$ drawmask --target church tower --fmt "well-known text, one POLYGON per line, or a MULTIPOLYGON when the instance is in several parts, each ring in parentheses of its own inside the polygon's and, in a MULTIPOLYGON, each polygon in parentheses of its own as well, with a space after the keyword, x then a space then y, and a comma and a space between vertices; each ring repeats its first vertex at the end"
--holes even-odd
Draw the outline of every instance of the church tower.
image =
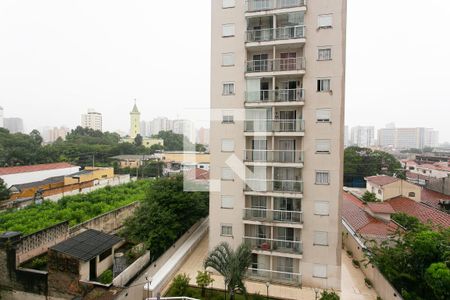
POLYGON ((134 105, 132 112, 131 110, 130 115, 130 120, 131 124, 130 131, 130 138, 134 139, 140 132, 140 113, 138 109, 136 103, 136 99, 134 105))

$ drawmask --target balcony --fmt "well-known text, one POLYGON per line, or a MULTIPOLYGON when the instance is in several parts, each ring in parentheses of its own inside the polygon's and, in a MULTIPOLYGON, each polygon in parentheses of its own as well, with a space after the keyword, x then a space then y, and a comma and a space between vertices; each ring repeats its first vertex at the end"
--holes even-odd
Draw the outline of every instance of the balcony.
POLYGON ((279 119, 265 120, 260 119, 256 120, 246 120, 244 123, 244 132, 254 132, 267 133, 271 132, 282 133, 300 133, 304 132, 304 120, 298 119, 279 119))
POLYGON ((253 179, 245 179, 245 191, 264 192, 276 192, 299 193, 303 193, 303 182, 295 180, 275 180, 253 179))
POLYGON ((280 222, 292 223, 303 224, 303 212, 297 211, 275 210, 260 209, 252 208, 244 208, 244 220, 257 221, 280 222))
POLYGON ((273 28, 266 28, 251 30, 246 30, 246 43, 259 42, 264 42, 285 40, 294 39, 301 39, 305 38, 306 32, 305 25, 298 25, 294 26, 288 26, 273 28))
POLYGON ((306 63, 305 58, 302 57, 298 58, 281 58, 275 59, 257 60, 247 61, 247 65, 246 72, 249 73, 272 72, 279 72, 296 71, 305 70, 306 63))
POLYGON ((244 241, 251 249, 255 250, 270 251, 274 251, 284 253, 298 254, 302 254, 302 241, 284 240, 272 239, 253 237, 244 237, 244 241))
POLYGON ((297 89, 285 89, 265 90, 253 91, 245 93, 245 102, 249 104, 252 103, 259 104, 275 102, 277 103, 288 102, 294 102, 292 103, 301 102, 305 102, 305 96, 304 98, 305 93, 304 89, 299 88, 297 89))
POLYGON ((257 268, 249 268, 246 275, 251 279, 267 282, 267 281, 291 285, 301 285, 302 275, 298 273, 275 271, 257 268))
POLYGON ((306 0, 248 0, 247 3, 247 12, 254 12, 270 10, 276 9, 280 9, 306 6, 306 0))
POLYGON ((259 162, 280 163, 303 163, 303 151, 295 150, 256 150, 253 149, 249 150, 244 150, 244 160, 248 162, 259 162))

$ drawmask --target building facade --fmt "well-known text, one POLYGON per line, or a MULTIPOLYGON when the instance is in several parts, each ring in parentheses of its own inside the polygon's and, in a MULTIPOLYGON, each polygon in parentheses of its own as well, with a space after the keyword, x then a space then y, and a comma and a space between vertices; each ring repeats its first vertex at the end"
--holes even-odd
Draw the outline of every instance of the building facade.
POLYGON ((244 1, 222 0, 212 2, 211 127, 210 146, 211 160, 210 223, 209 248, 213 248, 224 241, 235 247, 244 242, 252 248, 252 263, 247 276, 252 279, 287 285, 340 289, 341 253, 340 214, 343 164, 345 51, 346 23, 346 0, 329 1, 325 0, 308 1, 300 0, 278 1, 244 1))
POLYGON ((140 134, 141 129, 140 128, 141 125, 140 120, 140 113, 137 107, 136 103, 135 103, 131 112, 130 113, 130 138, 134 139, 138 134, 140 134))
POLYGON ((55 142, 58 138, 60 138, 64 141, 67 135, 70 131, 70 129, 66 127, 57 127, 49 128, 51 127, 47 127, 42 130, 42 136, 45 143, 51 143, 55 142))
POLYGON ((81 126, 85 128, 89 128, 95 130, 102 131, 102 114, 98 112, 97 112, 93 109, 89 109, 87 113, 88 114, 82 114, 81 119, 81 126))
POLYGON ((355 145, 361 147, 370 147, 375 145, 375 128, 372 126, 356 126, 351 128, 351 145, 355 145))
POLYGON ((434 147, 438 146, 439 140, 439 132, 430 128, 416 127, 418 128, 383 128, 378 130, 378 145, 383 148, 410 149, 414 148, 418 149, 422 149, 425 147, 434 147))
POLYGON ((20 118, 3 118, 4 126, 4 128, 8 129, 12 134, 17 133, 24 133, 24 127, 23 120, 20 118))

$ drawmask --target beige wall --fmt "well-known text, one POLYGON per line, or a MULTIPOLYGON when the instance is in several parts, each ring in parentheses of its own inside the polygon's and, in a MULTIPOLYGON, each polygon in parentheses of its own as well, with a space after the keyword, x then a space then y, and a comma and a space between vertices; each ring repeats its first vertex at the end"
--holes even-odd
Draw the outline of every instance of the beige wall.
POLYGON ((421 189, 419 186, 415 185, 403 180, 399 180, 397 181, 383 186, 379 186, 369 182, 367 182, 366 189, 370 192, 374 192, 379 200, 384 201, 397 197, 401 196, 409 198, 420 203, 421 199, 421 189), (381 191, 381 193, 378 192, 381 191))
MULTIPOLYGON (((292 45, 289 50, 304 54, 306 61, 306 73, 303 77, 295 76, 304 84, 306 100, 304 105, 290 106, 290 109, 297 109, 305 120, 305 137, 294 137, 302 142, 298 144, 305 153, 304 167, 300 170, 305 186, 302 203, 302 209, 304 213, 304 224, 301 236, 303 243, 303 257, 299 262, 299 268, 303 278, 303 285, 327 288, 340 289, 340 218, 343 160, 344 98, 346 0, 331 1, 318 0, 309 2, 305 16, 306 34, 306 45, 298 44, 292 45), (331 108, 332 123, 320 124, 315 122, 315 113, 317 108, 331 108), (318 14, 333 14, 333 29, 317 30, 318 14), (331 139, 331 154, 315 154, 315 139, 331 139), (330 216, 314 216, 314 201, 330 201, 330 216), (332 93, 316 93, 316 79, 322 77, 331 78, 332 93), (315 185, 315 170, 329 170, 331 181, 329 185, 315 185), (318 46, 332 45, 332 61, 317 61, 318 46), (326 264, 328 276, 327 280, 312 278, 313 264, 326 264), (327 231, 329 246, 313 246, 314 231, 327 231)), ((242 213, 245 203, 243 192, 244 184, 242 178, 235 174, 234 181, 220 181, 222 167, 227 166, 226 160, 233 157, 243 161, 243 149, 249 146, 249 139, 244 136, 244 120, 236 116, 243 116, 246 83, 244 71, 248 56, 259 51, 267 51, 267 48, 254 48, 247 50, 245 46, 245 38, 246 22, 244 1, 236 1, 236 7, 222 10, 222 1, 212 1, 212 21, 211 36, 212 40, 211 83, 211 131, 210 142, 212 187, 218 187, 210 192, 210 249, 222 241, 227 241, 235 247, 241 243, 244 232, 242 213), (235 111, 235 124, 223 124, 217 118, 224 109, 235 111), (221 67, 221 53, 235 52, 235 65, 231 67, 221 67), (235 95, 222 97, 222 82, 235 81, 235 95), (233 139, 235 144, 234 152, 228 153, 221 152, 221 140, 226 138, 233 139), (222 38, 222 24, 235 23, 235 37, 222 38), (221 209, 221 195, 234 196, 234 209, 221 209), (220 235, 220 224, 233 224, 233 237, 224 237, 220 235)), ((281 49, 287 50, 286 46, 276 46, 275 51, 271 46, 269 52, 273 51, 278 55, 281 49)), ((272 145, 276 138, 269 136, 267 144, 272 145)), ((245 173, 242 166, 237 168, 245 173)))

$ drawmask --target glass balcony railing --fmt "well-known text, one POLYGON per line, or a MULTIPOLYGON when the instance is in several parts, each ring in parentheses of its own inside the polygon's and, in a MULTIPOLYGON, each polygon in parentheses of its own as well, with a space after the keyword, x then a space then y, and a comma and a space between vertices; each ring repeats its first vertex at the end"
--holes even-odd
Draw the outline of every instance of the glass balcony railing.
POLYGON ((255 250, 272 251, 297 254, 302 254, 302 242, 300 241, 289 240, 273 239, 254 237, 249 237, 244 237, 244 241, 250 248, 255 250))
POLYGON ((256 280, 267 282, 267 281, 272 282, 280 283, 284 284, 301 285, 302 276, 298 273, 287 272, 277 271, 273 271, 264 269, 254 268, 249 268, 246 275, 250 278, 256 280))
POLYGON ((286 89, 264 90, 246 92, 245 97, 245 101, 248 103, 254 103, 275 102, 300 102, 305 101, 305 96, 304 98, 305 92, 303 88, 299 88, 297 89, 286 89))
POLYGON ((251 149, 249 150, 244 150, 244 160, 250 162, 265 162, 286 163, 303 163, 303 151, 295 150, 259 150, 251 149))
POLYGON ((246 120, 244 123, 244 132, 285 132, 287 133, 292 132, 304 132, 304 120, 298 119, 284 119, 264 120, 258 119, 256 120, 246 120))
POLYGON ((292 223, 303 224, 303 212, 298 211, 276 210, 272 210, 252 208, 244 208, 244 219, 247 220, 259 221, 280 222, 292 223))
POLYGON ((279 40, 294 39, 305 38, 306 31, 305 29, 305 25, 297 25, 295 26, 288 26, 273 28, 267 28, 248 30, 246 32, 246 42, 261 42, 279 40))
POLYGON ((247 12, 253 12, 269 10, 286 8, 299 7, 306 6, 306 0, 247 0, 247 12))
POLYGON ((245 179, 245 191, 264 192, 278 192, 299 193, 303 193, 303 182, 296 180, 274 180, 252 179, 245 179))
POLYGON ((274 72, 291 71, 306 70, 306 60, 302 57, 297 58, 281 58, 275 59, 257 60, 247 61, 246 72, 250 73, 261 72, 274 72))

